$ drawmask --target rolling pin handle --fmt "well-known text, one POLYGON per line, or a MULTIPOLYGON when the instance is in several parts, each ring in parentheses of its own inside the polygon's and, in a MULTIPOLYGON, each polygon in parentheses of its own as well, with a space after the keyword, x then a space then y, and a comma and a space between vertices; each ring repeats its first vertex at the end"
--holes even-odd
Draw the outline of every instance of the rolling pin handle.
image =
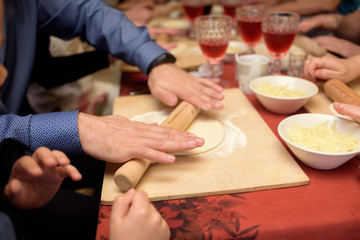
POLYGON ((114 181, 121 191, 126 191, 130 189, 131 188, 135 187, 151 163, 151 161, 147 159, 132 159, 132 160, 125 163, 115 172, 114 177, 114 181))

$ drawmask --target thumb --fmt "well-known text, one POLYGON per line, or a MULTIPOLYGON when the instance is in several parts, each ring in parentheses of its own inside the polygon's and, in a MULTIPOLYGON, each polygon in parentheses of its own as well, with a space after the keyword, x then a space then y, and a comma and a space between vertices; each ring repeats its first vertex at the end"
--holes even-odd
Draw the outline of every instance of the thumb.
POLYGON ((21 182, 17 179, 11 179, 5 187, 4 190, 3 195, 4 193, 4 197, 10 204, 15 205, 16 205, 16 200, 20 198, 21 190, 21 182))

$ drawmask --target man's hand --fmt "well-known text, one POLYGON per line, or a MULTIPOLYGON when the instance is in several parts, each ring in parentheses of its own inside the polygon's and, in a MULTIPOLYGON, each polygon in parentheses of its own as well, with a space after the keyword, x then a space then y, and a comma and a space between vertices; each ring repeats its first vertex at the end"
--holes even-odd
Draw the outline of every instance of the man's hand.
POLYGON ((78 122, 79 134, 82 147, 85 153, 100 160, 111 162, 124 162, 133 158, 145 158, 155 162, 166 163, 171 163, 175 161, 175 156, 165 152, 174 152, 193 149, 193 148, 203 146, 204 140, 184 131, 181 131, 166 127, 160 126, 156 124, 148 124, 135 121, 131 121, 125 117, 113 115, 109 116, 101 117, 90 115, 83 113, 79 113, 78 122))
POLYGON ((153 96, 169 106, 175 106, 178 102, 179 98, 205 110, 220 109, 224 106, 220 102, 224 97, 222 93, 223 88, 212 81, 208 79, 195 77, 181 69, 174 64, 162 64, 152 69, 149 75, 148 85, 153 96))

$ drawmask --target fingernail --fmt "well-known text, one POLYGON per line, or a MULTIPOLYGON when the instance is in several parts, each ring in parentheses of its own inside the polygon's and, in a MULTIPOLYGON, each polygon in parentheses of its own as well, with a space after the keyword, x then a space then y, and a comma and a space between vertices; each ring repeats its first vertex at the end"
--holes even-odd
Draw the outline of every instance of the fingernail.
POLYGON ((223 104, 218 102, 216 103, 215 104, 215 108, 218 109, 222 108, 223 106, 223 104))
POLYGON ((174 155, 168 154, 167 157, 168 162, 171 163, 175 162, 176 158, 174 155))
POLYGON ((204 139, 200 137, 196 137, 195 140, 197 144, 204 144, 204 139))

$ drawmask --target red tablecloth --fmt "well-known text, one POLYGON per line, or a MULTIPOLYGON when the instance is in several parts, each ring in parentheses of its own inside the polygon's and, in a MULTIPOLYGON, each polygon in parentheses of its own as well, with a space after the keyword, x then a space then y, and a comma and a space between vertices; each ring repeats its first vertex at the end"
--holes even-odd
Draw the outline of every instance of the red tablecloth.
MULTIPOLYGON (((155 206, 166 220, 171 230, 171 239, 274 239, 278 240, 285 239, 327 239, 347 239, 351 240, 360 239, 360 162, 355 158, 336 169, 323 171, 310 168, 304 165, 295 158, 310 180, 310 185, 298 187, 259 191, 247 193, 202 197, 154 202, 155 206)), ((249 100, 260 114, 278 138, 277 127, 280 121, 289 115, 279 115, 271 113, 264 109, 254 95, 247 95, 249 100)), ((121 94, 126 94, 130 91, 147 89, 146 84, 141 81, 145 77, 141 74, 125 74, 122 79, 122 89, 121 94), (133 83, 134 78, 140 82, 133 83)), ((100 205, 99 220, 96 240, 108 239, 109 218, 111 213, 111 206, 100 205)), ((232 87, 238 87, 233 78, 234 73, 232 65, 225 65, 223 78, 230 80, 232 87)), ((305 112, 304 108, 297 113, 305 112)), ((281 139, 284 146, 289 150, 281 139)))

